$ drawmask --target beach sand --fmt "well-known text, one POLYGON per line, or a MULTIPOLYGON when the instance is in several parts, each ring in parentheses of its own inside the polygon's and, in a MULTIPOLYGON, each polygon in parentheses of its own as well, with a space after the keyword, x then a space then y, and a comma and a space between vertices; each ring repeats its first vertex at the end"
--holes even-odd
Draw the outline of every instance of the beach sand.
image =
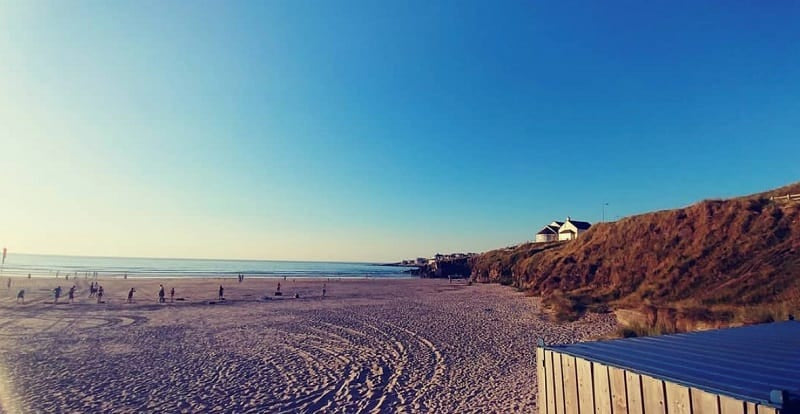
POLYGON ((327 283, 327 297, 321 297, 324 280, 245 279, 242 284, 233 279, 155 279, 101 280, 107 302, 103 305, 88 297, 88 280, 14 278, 8 290, 5 276, 0 281, 0 402, 4 412, 440 412, 533 412, 536 406, 535 342, 540 336, 548 343, 572 342, 608 333, 617 327, 611 315, 590 315, 574 323, 550 323, 537 300, 500 285, 468 285, 463 281, 404 279, 333 280, 327 283), (78 284, 75 304, 52 304, 52 288, 62 285, 62 303, 74 281, 78 284), (157 304, 158 283, 163 283, 167 291, 174 286, 180 302, 157 304), (226 301, 214 304, 219 284, 224 284, 226 301), (26 305, 15 304, 18 289, 26 289, 26 305), (129 288, 136 287, 135 304, 125 304, 129 288), (279 281, 285 296, 272 296, 279 281))

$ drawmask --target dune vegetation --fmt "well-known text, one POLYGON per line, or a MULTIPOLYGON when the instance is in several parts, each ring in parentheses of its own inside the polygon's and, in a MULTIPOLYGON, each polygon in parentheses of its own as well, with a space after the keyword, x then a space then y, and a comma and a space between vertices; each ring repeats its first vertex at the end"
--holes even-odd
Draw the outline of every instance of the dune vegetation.
POLYGON ((753 323, 784 319, 800 309, 800 202, 781 198, 789 194, 800 194, 800 182, 760 194, 724 200, 706 200, 687 207, 627 217, 616 222, 597 224, 575 241, 540 244, 531 243, 484 253, 471 259, 471 278, 475 281, 507 284, 543 297, 557 319, 571 320, 588 311, 601 312, 613 311, 626 329, 619 334, 630 336, 753 323))

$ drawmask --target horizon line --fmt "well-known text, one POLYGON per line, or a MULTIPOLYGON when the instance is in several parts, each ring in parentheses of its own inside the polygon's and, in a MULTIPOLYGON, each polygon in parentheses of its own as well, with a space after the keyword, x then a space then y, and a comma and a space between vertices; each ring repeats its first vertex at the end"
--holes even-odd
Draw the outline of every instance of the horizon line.
MULTIPOLYGON (((381 261, 361 261, 339 260, 304 260, 282 259, 232 259, 218 258, 196 257, 175 257, 153 256, 117 256, 70 254, 44 253, 16 252, 12 254, 40 256, 75 257, 80 258, 117 259, 143 259, 166 260, 185 260, 214 261, 231 261, 244 262, 248 261, 263 262, 300 262, 323 263, 358 264, 378 265, 399 263, 403 260, 398 260, 393 262, 381 261)), ((9 257, 12 253, 7 254, 9 257)))

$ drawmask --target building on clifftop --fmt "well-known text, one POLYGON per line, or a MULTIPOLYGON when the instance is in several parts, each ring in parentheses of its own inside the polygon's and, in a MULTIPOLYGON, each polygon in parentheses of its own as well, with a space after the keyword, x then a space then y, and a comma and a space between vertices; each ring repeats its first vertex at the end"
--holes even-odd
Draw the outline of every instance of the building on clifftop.
POLYGON ((568 216, 567 219, 560 227, 558 231, 558 240, 561 241, 572 240, 576 239, 579 235, 587 230, 591 227, 591 224, 588 222, 573 220, 568 216))
POLYGON ((558 240, 558 235, 559 229, 563 224, 563 222, 554 221, 547 225, 540 230, 535 236, 535 242, 537 243, 554 241, 558 240))

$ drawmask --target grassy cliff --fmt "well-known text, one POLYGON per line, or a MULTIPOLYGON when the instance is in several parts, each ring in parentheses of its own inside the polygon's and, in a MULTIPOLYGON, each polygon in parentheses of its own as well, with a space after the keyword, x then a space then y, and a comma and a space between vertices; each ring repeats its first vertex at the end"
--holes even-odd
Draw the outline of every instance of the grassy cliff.
POLYGON ((544 297, 559 318, 569 319, 585 311, 615 310, 622 322, 640 328, 667 331, 752 322, 786 317, 800 307, 800 201, 769 200, 769 196, 800 193, 799 183, 765 193, 726 200, 708 200, 683 208, 628 217, 617 222, 597 224, 574 241, 562 243, 526 244, 515 248, 490 251, 474 258, 471 263, 473 280, 509 284, 544 297))

